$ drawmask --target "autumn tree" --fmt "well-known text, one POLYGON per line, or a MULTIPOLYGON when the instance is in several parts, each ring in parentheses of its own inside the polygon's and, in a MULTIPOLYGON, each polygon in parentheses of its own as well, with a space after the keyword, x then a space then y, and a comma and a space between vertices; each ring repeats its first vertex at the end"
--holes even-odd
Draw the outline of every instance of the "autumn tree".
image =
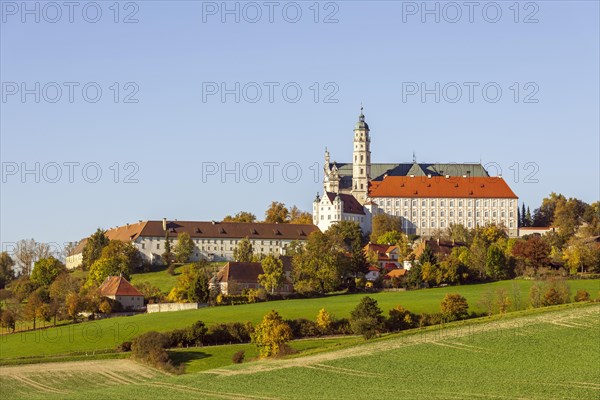
POLYGON ((101 256, 103 248, 109 244, 109 240, 106 236, 104 230, 98 228, 96 232, 91 235, 87 240, 82 253, 82 267, 85 269, 89 269, 95 261, 99 259, 101 256))
POLYGON ((34 239, 24 239, 17 242, 13 254, 21 270, 21 274, 27 276, 31 273, 31 269, 36 256, 36 250, 37 244, 34 239))
POLYGON ((520 273, 524 272, 526 268, 531 268, 535 270, 545 267, 549 264, 550 247, 539 235, 532 235, 525 239, 521 239, 516 242, 512 248, 512 255, 516 258, 520 273))
POLYGON ((56 325, 56 317, 60 316, 64 317, 68 317, 67 306, 67 296, 72 293, 76 294, 79 292, 81 285, 78 279, 74 278, 69 272, 63 272, 53 281, 48 290, 49 293, 50 305, 53 311, 54 321, 54 325, 56 325))
POLYGON ((15 278, 15 273, 14 269, 15 263, 14 261, 7 252, 2 252, 0 255, 0 289, 2 289, 10 282, 15 278))
POLYGON ((287 223, 289 220, 289 211, 284 203, 273 201, 265 213, 265 223, 287 223))
POLYGON ((84 304, 79 294, 77 293, 71 292, 66 295, 66 313, 69 318, 75 322, 77 322, 78 317, 80 313, 83 309, 84 304))
POLYGON ((363 246, 363 238, 362 231, 359 224, 353 221, 340 221, 331 225, 325 234, 331 237, 333 241, 341 244, 345 252, 350 254, 350 259, 342 260, 345 261, 341 267, 341 271, 346 275, 352 276, 353 278, 364 275, 367 272, 368 264, 363 246))
POLYGON ((343 266, 348 263, 344 253, 344 247, 340 237, 319 232, 310 233, 303 251, 296 254, 292 259, 294 283, 294 289, 301 293, 323 293, 335 290, 340 286, 343 270, 343 266))
POLYGON ((243 211, 241 211, 234 215, 235 216, 227 215, 223 220, 223 222, 231 222, 248 223, 252 223, 256 222, 256 216, 253 214, 249 212, 243 211))
POLYGON ((174 247, 174 256, 177 262, 182 263, 187 262, 190 258, 194 249, 194 244, 190 236, 187 232, 183 232, 178 235, 177 242, 174 247))
POLYGON ((284 282, 285 278, 283 270, 283 264, 281 260, 272 255, 269 255, 263 259, 261 263, 264 273, 258 276, 259 283, 269 291, 272 293, 284 282))
POLYGON ((371 242, 375 243, 379 243, 379 237, 387 232, 394 231, 398 232, 402 231, 402 223, 400 217, 393 216, 386 214, 378 214, 372 217, 372 231, 370 237, 371 242))
POLYGON ((33 270, 30 277, 32 282, 36 285, 46 287, 50 285, 61 273, 66 272, 66 269, 63 263, 54 257, 50 256, 50 257, 41 259, 35 262, 33 270))
POLYGON ((36 321, 40 316, 44 302, 44 292, 39 289, 35 291, 27 298, 27 302, 24 307, 23 311, 25 319, 33 321, 33 329, 36 330, 36 321))
POLYGON ((94 262, 90 268, 87 278, 87 285, 99 285, 109 276, 118 276, 122 275, 125 279, 130 280, 130 270, 127 258, 123 256, 117 256, 119 257, 105 258, 101 258, 94 262))
POLYGON ((441 312, 444 317, 448 320, 455 320, 465 318, 468 314, 468 304, 466 298, 457 293, 452 294, 446 294, 440 306, 441 312))
POLYGON ((278 355, 285 344, 293 338, 292 330, 288 324, 284 322, 281 316, 274 310, 273 310, 264 316, 261 322, 255 327, 254 331, 251 335, 251 341, 257 345, 261 357, 269 357, 278 355))
POLYGON ((319 329, 322 334, 329 334, 331 331, 332 326, 333 322, 333 319, 329 312, 326 311, 325 308, 322 308, 317 315, 316 319, 316 323, 319 329))
POLYGON ((302 211, 298 207, 294 205, 289 210, 289 224, 312 224, 313 222, 312 214, 310 212, 302 211))
POLYGON ((495 243, 489 246, 487 251, 486 260, 486 276, 494 280, 500 280, 509 278, 510 274, 505 254, 501 248, 495 243))
POLYGON ((100 259, 118 259, 127 264, 129 273, 132 273, 140 269, 142 262, 142 258, 141 254, 137 248, 133 243, 116 240, 110 240, 108 244, 103 248, 100 259))
POLYGON ((240 262, 251 262, 253 259, 254 251, 253 246, 248 237, 246 237, 239 241, 236 247, 233 252, 233 257, 235 261, 240 262))
POLYGON ((179 301, 204 303, 208 302, 210 293, 209 290, 209 283, 210 279, 205 269, 207 265, 207 261, 201 261, 197 263, 185 266, 180 276, 178 277, 176 286, 171 291, 168 296, 169 301, 179 301))

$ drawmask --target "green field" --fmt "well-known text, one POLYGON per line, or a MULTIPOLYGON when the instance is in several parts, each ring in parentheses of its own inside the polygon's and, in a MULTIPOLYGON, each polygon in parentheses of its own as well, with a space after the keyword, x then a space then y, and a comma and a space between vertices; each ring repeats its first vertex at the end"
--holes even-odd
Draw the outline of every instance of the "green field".
MULTIPOLYGON (((195 310, 167 313, 145 314, 129 317, 122 317, 41 330, 32 332, 0 336, 0 361, 17 357, 37 357, 71 353, 76 352, 91 353, 95 351, 113 349, 119 344, 141 333, 152 330, 164 331, 188 326, 200 319, 208 325, 222 322, 243 321, 258 322, 269 310, 276 309, 285 319, 306 318, 314 320, 319 310, 324 307, 337 318, 348 317, 350 312, 365 294, 331 296, 322 298, 277 301, 244 305, 212 307, 195 310)), ((469 285, 401 292, 384 292, 371 294, 379 303, 380 308, 385 312, 399 304, 416 313, 429 313, 438 312, 440 303, 446 293, 457 292, 466 297, 472 310, 481 311, 477 304, 482 293, 499 288, 506 288, 509 292, 514 281, 519 285, 523 300, 522 309, 527 307, 527 294, 532 281, 517 280, 475 285, 469 285)), ((586 289, 595 299, 600 288, 600 280, 576 280, 569 282, 573 295, 580 288, 586 289)))
POLYGON ((259 399, 264 400, 287 399, 388 399, 405 398, 458 399, 597 399, 600 393, 600 350, 598 342, 600 304, 577 304, 508 314, 503 318, 485 318, 449 324, 443 327, 409 331, 325 352, 307 352, 302 356, 232 365, 179 376, 167 376, 126 360, 113 360, 33 368, 29 366, 3 368, 0 378, 0 389, 6 398, 83 399, 87 400, 135 398, 158 399, 259 399))

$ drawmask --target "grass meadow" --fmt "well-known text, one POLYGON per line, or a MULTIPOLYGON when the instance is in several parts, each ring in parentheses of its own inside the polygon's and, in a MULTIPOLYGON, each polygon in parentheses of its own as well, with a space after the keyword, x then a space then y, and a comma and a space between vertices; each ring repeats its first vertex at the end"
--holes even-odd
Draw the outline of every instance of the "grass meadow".
MULTIPOLYGON (((92 354, 99 351, 110 351, 119 344, 141 333, 152 330, 165 331, 188 326, 200 319, 208 325, 224 322, 242 321, 259 322, 266 313, 272 309, 277 310, 285 319, 305 318, 314 320, 319 310, 324 307, 337 318, 348 317, 351 311, 365 294, 351 294, 349 295, 334 295, 321 298, 286 300, 242 305, 211 307, 195 310, 162 313, 144 314, 128 317, 119 317, 40 330, 0 336, 0 363, 4 363, 10 359, 25 357, 41 357, 72 354, 92 354)), ((516 280, 474 285, 469 285, 399 292, 384 292, 369 294, 378 301, 384 313, 399 304, 416 313, 428 313, 439 312, 439 305, 446 293, 460 293, 467 298, 471 311, 483 311, 476 303, 485 291, 505 288, 510 292, 516 284, 522 299, 521 310, 528 307, 528 291, 533 281, 516 280)), ((600 289, 600 280, 574 280, 569 282, 573 296, 578 289, 586 289, 595 299, 600 289)))
MULTIPOLYGON (((598 340, 600 304, 573 304, 507 314, 503 317, 485 318, 448 324, 444 327, 407 331, 366 342, 362 339, 319 351, 317 345, 304 341, 309 349, 298 356, 272 360, 247 362, 223 367, 216 363, 208 370, 200 366, 195 372, 178 376, 167 376, 125 359, 83 363, 75 372, 63 373, 60 366, 42 371, 29 365, 2 370, 0 386, 7 398, 84 399, 160 398, 165 399, 251 399, 255 400, 413 398, 448 399, 496 398, 507 399, 597 399, 600 392, 600 350, 598 340)), ((223 353, 231 353, 239 347, 221 346, 223 353)))

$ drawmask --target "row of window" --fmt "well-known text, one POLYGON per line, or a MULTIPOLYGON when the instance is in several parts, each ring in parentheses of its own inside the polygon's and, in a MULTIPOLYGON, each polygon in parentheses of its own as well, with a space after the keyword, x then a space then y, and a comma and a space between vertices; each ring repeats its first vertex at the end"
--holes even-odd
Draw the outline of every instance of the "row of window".
MULTIPOLYGON (((438 225, 436 221, 431 221, 429 224, 430 229, 431 228, 445 228, 450 226, 446 224, 446 221, 440 221, 438 225)), ((422 222, 421 220, 421 228, 427 228, 428 226, 427 220, 423 220, 422 222)), ((466 228, 472 228, 474 223, 472 222, 474 221, 468 221, 466 226, 468 227, 466 228)), ((515 225, 515 223, 511 221, 508 226, 510 229, 514 229, 515 225)), ((476 223, 478 226, 482 226, 485 224, 484 221, 480 221, 476 223)), ((463 225, 463 221, 459 221, 459 224, 463 225)))
MULTIPOLYGON (((464 212, 462 210, 457 212, 453 210, 447 212, 444 210, 437 211, 431 210, 429 214, 432 217, 446 217, 447 214, 450 217, 455 217, 456 213, 459 217, 463 217, 464 212)), ((480 210, 475 213, 478 218, 482 217, 489 218, 491 214, 491 218, 496 218, 499 216, 502 218, 506 218, 507 213, 503 211, 499 213, 495 211, 492 212, 486 211, 482 213, 480 210)), ((401 214, 399 210, 392 212, 389 210, 385 210, 387 214, 391 215, 400 216, 407 218, 409 217, 409 212, 405 211, 401 214)), ((428 213, 424 210, 420 212, 421 217, 426 217, 428 213)), ((473 211, 469 211, 466 213, 468 217, 473 217, 473 211)), ((412 213, 412 217, 417 217, 417 211, 413 209, 412 213)), ((508 214, 510 218, 514 218, 514 212, 510 211, 508 214)))
MULTIPOLYGON (((397 199, 396 200, 386 199, 388 200, 380 199, 374 199, 375 204, 379 206, 391 206, 395 203, 395 207, 399 207, 402 201, 403 206, 407 207, 411 204, 416 207, 419 203, 419 200, 413 199, 410 203, 408 199, 401 200, 397 199)), ((515 204, 515 200, 493 200, 485 199, 487 200, 475 199, 475 205, 479 207, 482 206, 490 207, 488 206, 496 207, 499 205, 502 207, 509 206, 513 207, 515 204)), ((439 201, 439 207, 445 207, 448 203, 448 206, 453 207, 457 204, 459 208, 465 205, 472 206, 473 204, 473 199, 465 200, 460 199, 456 200, 452 199, 448 200, 443 199, 439 201)), ((438 200, 434 199, 422 199, 420 202, 422 207, 429 206, 434 207, 438 204, 438 200)))

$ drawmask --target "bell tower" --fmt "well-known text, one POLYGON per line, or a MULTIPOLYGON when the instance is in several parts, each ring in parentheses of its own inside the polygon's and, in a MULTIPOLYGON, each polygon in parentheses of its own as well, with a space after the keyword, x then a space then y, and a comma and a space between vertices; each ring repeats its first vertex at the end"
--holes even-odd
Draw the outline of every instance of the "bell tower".
POLYGON ((353 150, 353 158, 352 195, 363 205, 366 201, 368 192, 368 183, 370 179, 371 171, 371 160, 369 126, 365 121, 365 117, 363 113, 363 108, 361 105, 361 111, 358 122, 356 123, 354 131, 353 150))

